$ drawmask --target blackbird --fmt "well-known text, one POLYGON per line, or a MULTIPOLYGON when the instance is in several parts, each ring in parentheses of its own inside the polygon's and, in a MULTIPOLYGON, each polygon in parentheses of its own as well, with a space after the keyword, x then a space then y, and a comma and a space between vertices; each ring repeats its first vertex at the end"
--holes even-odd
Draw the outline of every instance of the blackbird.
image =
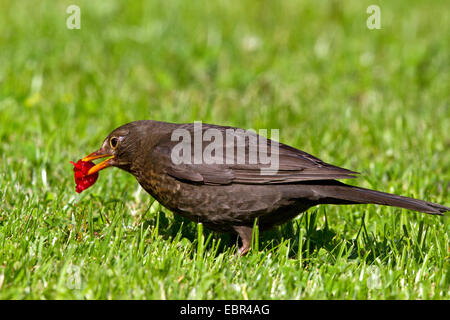
POLYGON ((358 173, 326 163, 307 153, 287 145, 263 138, 249 130, 206 124, 179 124, 148 120, 142 120, 126 124, 114 130, 107 136, 99 150, 86 156, 82 161, 90 161, 100 158, 108 158, 90 169, 88 175, 113 165, 134 175, 140 185, 152 196, 165 207, 178 214, 218 232, 236 232, 241 239, 240 255, 247 253, 251 246, 252 228, 257 217, 258 227, 262 230, 284 223, 310 208, 320 204, 377 204, 398 207, 430 214, 441 215, 450 210, 450 208, 434 203, 377 191, 344 184, 335 179, 355 178, 358 173), (277 164, 277 168, 269 170, 269 163, 261 157, 255 157, 250 161, 257 147, 265 147, 267 152, 277 164), (214 151, 209 153, 216 161, 207 158, 199 160, 198 155, 206 154, 208 147, 214 151), (186 134, 191 135, 182 142, 181 137, 186 134), (220 141, 221 136, 233 139, 220 141), (216 149, 210 147, 214 140, 216 149))

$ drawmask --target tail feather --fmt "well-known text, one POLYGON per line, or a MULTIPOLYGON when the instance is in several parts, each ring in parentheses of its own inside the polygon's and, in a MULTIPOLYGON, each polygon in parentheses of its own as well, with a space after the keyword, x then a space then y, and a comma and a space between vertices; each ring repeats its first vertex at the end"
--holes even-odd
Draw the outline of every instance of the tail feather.
POLYGON ((363 188, 346 185, 342 183, 339 183, 335 185, 322 185, 316 190, 322 197, 320 203, 339 204, 375 204, 398 207, 430 214, 441 215, 450 210, 450 208, 434 203, 416 199, 382 192, 363 188))

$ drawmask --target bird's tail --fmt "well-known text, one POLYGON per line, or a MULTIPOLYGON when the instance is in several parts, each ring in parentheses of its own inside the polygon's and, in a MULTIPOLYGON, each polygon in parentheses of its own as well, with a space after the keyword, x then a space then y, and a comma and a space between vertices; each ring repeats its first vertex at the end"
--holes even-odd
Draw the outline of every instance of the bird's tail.
POLYGON ((319 203, 338 204, 377 204, 398 207, 435 215, 443 215, 445 212, 450 211, 450 208, 438 204, 416 199, 387 193, 363 188, 348 185, 335 181, 337 184, 321 185, 314 191, 321 195, 319 203))

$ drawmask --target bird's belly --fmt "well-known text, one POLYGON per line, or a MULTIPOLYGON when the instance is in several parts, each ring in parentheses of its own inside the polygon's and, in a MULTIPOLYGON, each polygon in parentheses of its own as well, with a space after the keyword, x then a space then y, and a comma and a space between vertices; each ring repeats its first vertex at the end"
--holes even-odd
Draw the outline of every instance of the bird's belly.
POLYGON ((282 223, 294 217, 300 212, 306 210, 308 206, 304 208, 294 200, 284 198, 282 192, 277 186, 232 184, 233 185, 209 185, 185 183, 166 175, 152 175, 143 179, 138 179, 141 186, 165 207, 193 221, 203 223, 211 229, 224 232, 231 231, 233 226, 240 225, 253 225, 255 218, 259 219, 261 225, 269 227, 282 223))

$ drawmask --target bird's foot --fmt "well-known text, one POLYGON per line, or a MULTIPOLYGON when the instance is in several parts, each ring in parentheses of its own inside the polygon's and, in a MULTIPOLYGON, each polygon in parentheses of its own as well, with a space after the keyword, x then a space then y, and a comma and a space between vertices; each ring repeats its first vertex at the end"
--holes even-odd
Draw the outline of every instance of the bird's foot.
POLYGON ((235 226, 234 229, 238 234, 241 239, 243 245, 239 248, 239 252, 238 250, 240 256, 243 256, 247 254, 251 248, 252 230, 252 228, 247 226, 235 226))
POLYGON ((244 256, 249 252, 251 248, 249 247, 241 246, 238 251, 240 256, 244 256))

